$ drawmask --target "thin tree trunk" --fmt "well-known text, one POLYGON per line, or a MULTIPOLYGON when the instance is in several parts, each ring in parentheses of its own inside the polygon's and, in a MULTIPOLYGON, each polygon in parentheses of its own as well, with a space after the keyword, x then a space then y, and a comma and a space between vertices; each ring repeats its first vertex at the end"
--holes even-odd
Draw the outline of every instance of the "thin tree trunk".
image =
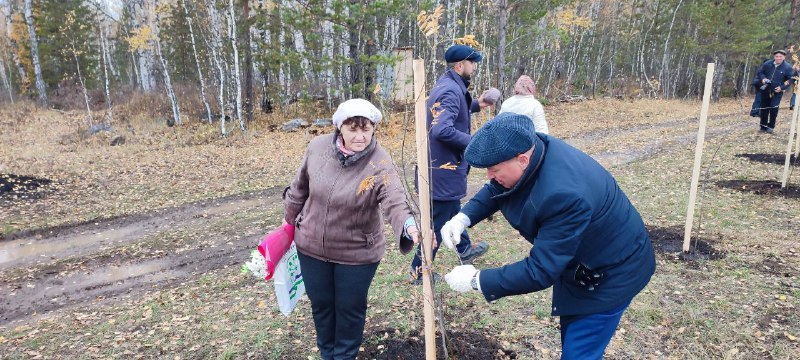
MULTIPOLYGON (((499 0, 498 3, 499 30, 498 39, 498 62, 497 67, 499 74, 498 86, 502 89, 506 89, 506 39, 508 23, 508 0, 499 0)), ((502 95, 497 104, 498 108, 502 103, 502 95)))
POLYGON ((38 94, 38 102, 42 105, 46 106, 48 102, 46 90, 46 86, 43 79, 38 50, 38 39, 36 33, 32 15, 32 7, 31 0, 25 0, 25 16, 30 38, 30 50, 34 68, 35 82, 38 94))
POLYGON ((88 126, 90 127, 94 125, 93 116, 90 106, 90 102, 87 90, 82 76, 80 64, 76 49, 74 38, 70 39, 70 43, 73 56, 76 63, 76 67, 78 78, 80 83, 84 98, 87 112, 88 126))
POLYGON ((173 113, 173 121, 175 125, 181 125, 181 120, 179 104, 173 88, 171 78, 169 72, 168 60, 164 57, 162 48, 160 32, 160 19, 157 13, 156 13, 153 25, 153 29, 156 55, 160 62, 162 69, 162 76, 168 96, 170 100, 173 113))
POLYGON ((334 87, 333 61, 334 57, 334 34, 333 23, 328 18, 333 15, 332 4, 332 0, 325 0, 325 8, 326 20, 323 21, 322 26, 322 33, 323 59, 322 66, 324 66, 324 76, 323 76, 326 88, 326 102, 330 110, 333 105, 332 98, 338 94, 331 92, 334 87))
POLYGON ((184 12, 186 16, 189 29, 192 46, 193 54, 197 70, 200 86, 201 99, 206 110, 207 118, 208 122, 211 123, 213 119, 211 111, 210 106, 207 100, 205 90, 205 81, 200 62, 196 46, 196 43, 193 28, 193 20, 188 11, 186 4, 186 0, 182 0, 181 3, 183 7, 184 12))
POLYGON ((800 0, 792 0, 791 4, 791 8, 789 24, 786 29, 786 33, 784 41, 784 48, 789 47, 791 43, 791 38, 792 32, 795 28, 796 20, 798 16, 798 12, 800 12, 800 0))
POLYGON ((209 14, 211 23, 212 43, 210 47, 212 58, 217 70, 218 77, 217 78, 219 87, 218 92, 218 104, 220 115, 220 130, 222 136, 226 136, 226 115, 224 93, 226 78, 222 58, 221 21, 219 17, 214 0, 206 0, 206 4, 209 14))
POLYGON ((246 131, 245 124, 245 120, 242 114, 242 108, 241 89, 242 91, 238 48, 236 38, 236 28, 234 6, 233 0, 229 0, 228 22, 229 21, 228 27, 229 31, 229 35, 233 50, 234 69, 233 76, 235 80, 235 96, 237 117, 238 117, 240 128, 242 131, 246 131))
MULTIPOLYGON (((372 60, 368 60, 365 65, 364 78, 364 96, 367 100, 372 101, 373 99, 373 86, 372 88, 373 80, 373 75, 375 72, 375 65, 372 60)), ((376 51, 376 45, 374 39, 368 39, 365 48, 365 55, 371 59, 375 55, 376 51)))
POLYGON ((6 88, 7 88, 9 96, 10 101, 12 105, 14 104, 13 93, 11 84, 7 75, 6 66, 6 62, 0 59, 0 75, 2 78, 3 83, 6 88))
POLYGON ((163 72, 163 79, 167 93, 171 103, 173 114, 173 119, 175 124, 180 125, 181 123, 180 110, 178 102, 172 86, 172 84, 168 69, 168 65, 167 61, 163 55, 162 47, 161 45, 160 36, 157 35, 157 37, 154 41, 156 42, 156 52, 161 64, 163 72))
POLYGON ((672 18, 663 49, 663 53, 660 71, 659 72, 659 82, 662 87, 662 95, 667 98, 669 95, 668 88, 667 90, 668 82, 664 77, 664 73, 669 74, 669 44, 671 36, 675 22, 676 16, 679 9, 682 4, 683 0, 680 0, 674 9, 672 18))
POLYGON ((22 88, 22 84, 27 81, 28 77, 24 67, 22 65, 17 51, 18 45, 14 40, 13 33, 12 10, 11 5, 11 1, 5 1, 3 9, 6 25, 6 34, 11 48, 10 51, 19 79, 20 88, 22 88))
POLYGON ((102 61, 102 65, 104 77, 106 104, 107 102, 109 125, 113 120, 113 108, 112 99, 110 93, 110 89, 108 71, 108 64, 110 63, 109 59, 110 57, 108 53, 108 46, 104 31, 102 22, 98 20, 98 24, 100 32, 100 42, 102 61))
MULTIPOLYGON (((351 21, 349 25, 349 57, 353 63, 350 66, 351 76, 350 80, 351 86, 351 90, 350 92, 352 97, 358 97, 359 94, 356 91, 357 85, 361 83, 361 68, 362 66, 358 50, 358 44, 359 34, 357 31, 357 21, 351 21)), ((350 4, 353 5, 358 4, 359 0, 350 0, 350 4)))
POLYGON ((254 102, 253 83, 253 65, 252 52, 251 29, 249 1, 243 1, 243 8, 244 34, 245 51, 244 60, 244 87, 245 99, 243 107, 245 118, 244 120, 249 123, 253 120, 253 106, 254 102))

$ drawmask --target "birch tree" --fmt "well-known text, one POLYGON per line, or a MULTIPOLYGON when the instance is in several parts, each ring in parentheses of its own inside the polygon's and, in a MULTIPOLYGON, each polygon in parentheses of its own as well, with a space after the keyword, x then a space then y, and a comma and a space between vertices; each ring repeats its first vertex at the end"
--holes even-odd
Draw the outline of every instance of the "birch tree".
POLYGON ((203 72, 201 66, 200 59, 198 55, 193 26, 193 22, 192 17, 187 9, 186 0, 181 0, 181 4, 183 8, 188 24, 193 54, 197 70, 197 74, 200 85, 200 91, 201 99, 206 110, 207 118, 209 123, 213 120, 211 109, 206 97, 205 88, 205 81, 203 72))
POLYGON ((8 90, 9 99, 13 106, 14 103, 13 92, 11 83, 7 74, 6 67, 6 62, 4 59, 0 59, 0 76, 2 79, 4 87, 8 90))
MULTIPOLYGON (((85 82, 81 70, 78 47, 74 36, 70 36, 70 44, 69 51, 75 61, 77 77, 80 85, 85 102, 87 117, 87 122, 89 127, 94 126, 94 121, 92 111, 90 105, 90 101, 85 82)), ((67 15, 67 21, 61 29, 64 32, 71 27, 75 23, 74 12, 69 12, 67 15)))
POLYGON ((25 0, 25 16, 30 38, 30 48, 32 61, 34 69, 35 82, 38 94, 38 102, 42 105, 46 106, 48 102, 45 83, 42 74, 38 50, 38 40, 33 20, 31 0, 25 0))
POLYGON ((228 19, 228 32, 233 50, 234 71, 233 76, 236 84, 235 93, 236 107, 237 117, 239 121, 240 128, 243 132, 246 130, 242 114, 241 85, 240 66, 239 62, 238 49, 236 38, 236 28, 234 6, 233 0, 229 0, 228 19))
POLYGON ((103 78, 104 82, 105 98, 107 106, 107 116, 109 124, 113 122, 113 104, 110 91, 110 83, 108 70, 111 64, 109 53, 109 47, 107 39, 105 35, 105 29, 102 16, 97 16, 100 42, 99 46, 102 60, 103 78))
POLYGON ((244 26, 243 26, 245 56, 244 57, 244 90, 245 98, 243 106, 243 110, 245 115, 244 121, 248 123, 252 121, 253 115, 254 96, 253 89, 253 67, 252 48, 253 46, 251 36, 250 1, 244 1, 242 15, 244 26))
POLYGON ((166 7, 157 7, 154 9, 155 17, 152 26, 154 28, 153 35, 149 40, 154 44, 156 54, 161 64, 162 72, 162 76, 167 93, 171 106, 173 114, 173 120, 174 124, 179 125, 181 124, 181 117, 179 103, 174 91, 172 81, 169 72, 170 68, 167 60, 163 52, 160 31, 162 16, 166 11, 166 7))
MULTIPOLYGON (((136 65, 138 65, 137 74, 138 72, 139 86, 143 91, 148 92, 155 90, 156 85, 155 74, 155 58, 154 49, 149 46, 144 46, 135 48, 137 57, 136 65)), ((126 3, 130 12, 134 30, 143 28, 149 23, 150 11, 146 6, 145 0, 132 0, 126 3)))
POLYGON ((22 66, 19 55, 17 51, 18 45, 15 40, 13 32, 14 27, 12 18, 12 1, 5 1, 3 7, 5 22, 6 37, 8 37, 9 47, 9 51, 11 54, 14 65, 18 75, 20 84, 29 78, 23 66, 22 66))
POLYGON ((224 92, 226 80, 222 57, 222 44, 221 35, 222 29, 220 17, 214 0, 206 0, 206 6, 209 16, 212 39, 210 46, 212 60, 217 68, 218 94, 218 103, 220 115, 220 129, 222 137, 227 135, 226 124, 226 113, 225 109, 224 92))

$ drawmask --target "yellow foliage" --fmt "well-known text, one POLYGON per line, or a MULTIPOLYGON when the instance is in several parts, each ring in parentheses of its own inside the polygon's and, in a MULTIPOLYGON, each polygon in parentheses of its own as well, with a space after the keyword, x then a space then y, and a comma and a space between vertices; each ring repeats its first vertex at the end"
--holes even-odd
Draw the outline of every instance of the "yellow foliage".
POLYGON ((27 26, 21 14, 17 13, 12 15, 12 25, 11 40, 16 43, 17 53, 20 64, 23 68, 27 76, 21 81, 20 88, 20 93, 27 93, 33 83, 32 79, 33 73, 33 65, 30 50, 30 39, 27 26))
POLYGON ((792 59, 793 67, 795 70, 800 69, 800 59, 797 52, 800 51, 800 49, 795 49, 795 45, 791 45, 789 49, 788 50, 791 55, 792 59))
POLYGON ((482 46, 476 39, 475 41, 475 36, 470 34, 469 35, 465 35, 464 37, 454 39, 454 44, 466 45, 470 46, 476 49, 477 50, 481 50, 482 46))
POLYGON ((127 38, 128 43, 131 50, 149 49, 151 41, 155 39, 152 29, 147 25, 145 25, 137 29, 131 31, 132 35, 127 38))
POLYGON ((444 7, 440 4, 433 11, 429 13, 424 10, 420 11, 417 17, 417 23, 419 28, 427 38, 428 37, 435 34, 439 31, 439 21, 444 13, 444 7))
POLYGON ((568 31, 575 27, 583 29, 589 28, 592 24, 592 20, 588 17, 579 16, 576 12, 574 7, 567 7, 556 12, 554 21, 559 28, 563 30, 568 31))

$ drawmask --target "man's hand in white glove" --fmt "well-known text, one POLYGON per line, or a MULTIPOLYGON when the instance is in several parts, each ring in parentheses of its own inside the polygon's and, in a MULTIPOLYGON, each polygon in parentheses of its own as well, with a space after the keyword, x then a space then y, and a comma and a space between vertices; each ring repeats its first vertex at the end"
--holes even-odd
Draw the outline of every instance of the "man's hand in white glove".
POLYGON ((473 265, 461 265, 455 267, 451 272, 445 275, 445 280, 452 290, 464 293, 472 290, 476 290, 480 291, 479 278, 479 271, 473 265), (477 289, 473 288, 472 283, 473 278, 475 278, 477 289))
POLYGON ((455 250, 455 246, 459 244, 461 240, 461 235, 470 224, 470 220, 464 213, 459 213, 444 224, 440 231, 442 237, 441 241, 443 245, 452 250, 455 250))

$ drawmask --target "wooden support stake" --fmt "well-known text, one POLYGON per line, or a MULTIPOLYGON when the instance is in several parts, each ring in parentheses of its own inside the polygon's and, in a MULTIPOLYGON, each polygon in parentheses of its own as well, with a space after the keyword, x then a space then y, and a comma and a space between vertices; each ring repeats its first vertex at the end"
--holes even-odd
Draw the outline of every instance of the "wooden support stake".
POLYGON ((707 68, 703 100, 700 116, 700 121, 695 152, 695 157, 690 190, 683 246, 683 251, 688 252, 690 248, 690 243, 693 223, 694 211, 701 167, 701 163, 709 104, 711 95, 715 64, 708 63, 707 68))
MULTIPOLYGON (((786 188, 787 184, 789 171, 791 163, 792 150, 795 134, 798 124, 798 112, 799 114, 797 103, 794 109, 790 123, 790 129, 789 136, 787 144, 786 154, 781 186, 782 188, 786 188)), ((798 94, 798 88, 799 87, 795 86, 795 94, 798 94)))
POLYGON ((794 111, 795 119, 794 118, 796 132, 795 149, 794 153, 795 161, 800 157, 800 113, 798 113, 798 105, 800 105, 800 79, 797 79, 794 87, 796 96, 796 99, 794 111))
POLYGON ((424 322, 426 360, 436 360, 436 346, 433 287, 431 266, 433 229, 430 216, 431 212, 430 191, 430 167, 428 157, 428 138, 424 60, 416 59, 413 63, 415 108, 416 138, 418 173, 419 206, 420 210, 422 242, 424 255, 422 259, 424 322))

